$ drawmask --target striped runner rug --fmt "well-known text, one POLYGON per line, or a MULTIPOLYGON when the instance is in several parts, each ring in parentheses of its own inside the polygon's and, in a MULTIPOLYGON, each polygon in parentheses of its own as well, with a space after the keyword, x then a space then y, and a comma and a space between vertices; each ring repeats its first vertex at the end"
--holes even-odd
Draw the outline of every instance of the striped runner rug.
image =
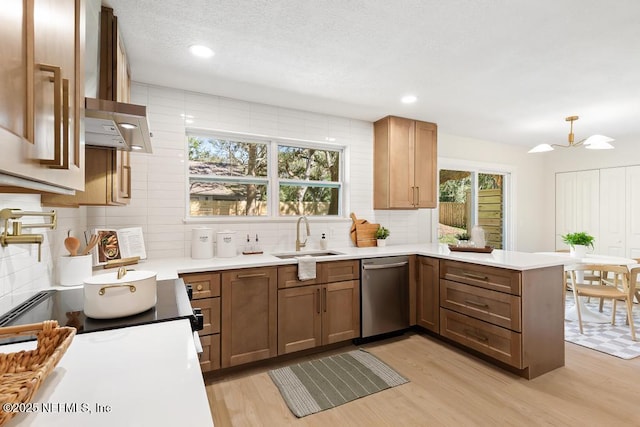
POLYGON ((269 375, 278 388, 291 411, 299 418, 344 404, 350 401, 408 382, 403 376, 368 352, 360 349, 345 353, 305 362, 269 371, 269 375))

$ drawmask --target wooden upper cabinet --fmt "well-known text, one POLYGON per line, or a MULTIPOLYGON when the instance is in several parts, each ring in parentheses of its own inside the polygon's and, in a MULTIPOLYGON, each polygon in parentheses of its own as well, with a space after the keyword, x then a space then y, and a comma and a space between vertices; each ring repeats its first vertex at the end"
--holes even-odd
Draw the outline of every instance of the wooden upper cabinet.
POLYGON ((7 0, 3 5, 4 12, 0 14, 0 38, 2 42, 2 58, 0 65, 0 138, 3 142, 3 150, 6 145, 20 145, 21 138, 26 138, 27 80, 26 63, 26 34, 23 15, 27 12, 23 9, 24 0, 7 0))
POLYGON ((66 195, 43 193, 41 199, 43 206, 75 207, 84 205, 93 206, 117 206, 126 205, 130 202, 131 194, 131 173, 129 152, 106 148, 86 147, 86 167, 85 176, 86 182, 84 191, 78 191, 73 195, 66 195))
POLYGON ((118 27, 118 20, 110 7, 102 6, 100 16, 100 62, 99 95, 100 99, 106 99, 126 103, 130 102, 130 70, 125 47, 123 39, 120 34, 118 27))
MULTIPOLYGON (((0 36, 3 40, 2 61, 0 68, 0 141, 3 147, 3 154, 0 158, 0 172, 27 180, 69 189, 82 189, 84 184, 84 167, 83 163, 81 109, 84 92, 84 24, 85 16, 83 0, 9 0, 8 4, 3 4, 4 13, 0 20, 0 36)), ((17 183, 26 187, 30 185, 17 183)))
POLYGON ((374 123, 374 209, 402 209, 435 208, 437 204, 437 124, 391 116, 388 116, 374 123))

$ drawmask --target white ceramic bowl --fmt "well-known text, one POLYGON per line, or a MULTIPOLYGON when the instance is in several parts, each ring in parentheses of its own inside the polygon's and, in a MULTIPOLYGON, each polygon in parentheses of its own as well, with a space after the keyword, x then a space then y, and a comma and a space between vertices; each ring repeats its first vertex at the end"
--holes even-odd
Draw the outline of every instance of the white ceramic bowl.
POLYGON ((84 280, 84 312, 86 316, 98 319, 108 319, 128 316, 140 313, 154 307, 157 301, 157 291, 156 272, 148 271, 134 271, 127 271, 125 276, 120 279, 117 278, 117 272, 96 275, 84 280))

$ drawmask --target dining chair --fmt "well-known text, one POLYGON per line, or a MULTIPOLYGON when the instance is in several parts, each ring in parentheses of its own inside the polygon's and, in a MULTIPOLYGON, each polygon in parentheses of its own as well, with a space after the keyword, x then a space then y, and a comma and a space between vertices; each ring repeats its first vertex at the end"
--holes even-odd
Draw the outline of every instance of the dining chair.
MULTIPOLYGON (((639 290, 636 284, 635 289, 635 293, 634 291, 635 297, 637 302, 640 303, 640 288, 639 290)), ((633 259, 637 262, 636 263, 640 264, 640 258, 635 258, 633 259)), ((634 283, 636 283, 635 281, 634 283)))
POLYGON ((611 324, 615 326, 615 317, 618 300, 624 300, 627 312, 627 323, 629 323, 632 340, 636 341, 635 329, 632 310, 633 306, 633 299, 635 291, 635 285, 640 267, 634 268, 630 271, 626 266, 612 265, 576 264, 566 268, 570 275, 573 294, 576 303, 580 333, 583 334, 582 318, 580 305, 578 302, 581 296, 600 298, 613 300, 611 324), (576 273, 590 271, 597 272, 602 277, 606 276, 608 281, 597 282, 595 285, 588 281, 578 282, 576 273))

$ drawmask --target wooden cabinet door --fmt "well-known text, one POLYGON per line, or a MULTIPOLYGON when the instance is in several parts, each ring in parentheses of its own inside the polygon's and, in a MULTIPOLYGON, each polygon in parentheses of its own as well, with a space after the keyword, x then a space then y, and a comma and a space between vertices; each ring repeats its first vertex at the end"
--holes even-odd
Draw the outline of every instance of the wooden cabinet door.
POLYGON ((27 69, 26 30, 24 24, 24 0, 6 0, 3 4, 4 12, 0 14, 0 40, 2 40, 0 68, 0 137, 4 151, 7 145, 13 145, 20 146, 21 139, 27 137, 26 133, 27 87, 27 69))
POLYGON ((414 208, 415 189, 414 178, 415 171, 414 160, 415 138, 415 122, 411 120, 401 118, 391 117, 389 127, 389 208, 414 208))
POLYGON ((73 195, 42 194, 42 204, 46 206, 79 206, 83 205, 94 206, 120 206, 130 204, 131 169, 129 163, 129 153, 109 148, 86 147, 86 165, 85 178, 86 182, 84 191, 78 191, 73 195), (120 190, 124 187, 124 191, 120 190))
POLYGON ((321 312, 322 292, 322 286, 314 285, 294 288, 282 289, 278 291, 278 351, 279 355, 321 346, 322 317, 321 312))
POLYGON ((84 185, 84 152, 80 144, 81 130, 80 112, 83 97, 84 65, 83 61, 84 37, 84 0, 41 0, 23 1, 10 0, 11 5, 2 5, 11 10, 0 18, 0 36, 3 41, 0 71, 0 135, 4 153, 0 158, 0 172, 38 183, 15 183, 26 187, 41 189, 47 184, 66 189, 82 189, 84 185))
POLYGON ((112 190, 113 191, 112 198, 115 203, 128 204, 131 198, 131 173, 130 152, 121 150, 115 153, 115 166, 116 174, 112 177, 113 181, 112 190))
POLYGON ((439 334, 439 263, 438 259, 418 256, 417 259, 417 324, 425 328, 439 334))
POLYGON ((273 267, 227 271, 222 273, 221 303, 222 307, 221 336, 222 367, 229 367, 277 356, 277 269, 273 267))
POLYGON ((434 123, 421 122, 417 121, 415 125, 415 155, 414 159, 415 165, 415 178, 414 182, 415 190, 415 198, 418 208, 435 208, 437 203, 437 127, 434 123))
POLYGON ((437 200, 437 124, 422 122, 404 118, 389 116, 374 122, 374 209, 414 209, 420 207, 436 208, 437 200))
POLYGON ((360 293, 359 281, 355 280, 351 280, 325 284, 322 287, 322 344, 329 344, 356 338, 360 336, 360 293))
POLYGON ((34 127, 32 156, 50 168, 67 170, 82 179, 80 167, 81 157, 80 130, 80 114, 83 97, 83 86, 84 64, 82 59, 84 34, 84 5, 80 0, 33 0, 33 62, 32 67, 34 110, 33 123, 34 127), (51 25, 44 16, 55 16, 56 25, 51 25))

